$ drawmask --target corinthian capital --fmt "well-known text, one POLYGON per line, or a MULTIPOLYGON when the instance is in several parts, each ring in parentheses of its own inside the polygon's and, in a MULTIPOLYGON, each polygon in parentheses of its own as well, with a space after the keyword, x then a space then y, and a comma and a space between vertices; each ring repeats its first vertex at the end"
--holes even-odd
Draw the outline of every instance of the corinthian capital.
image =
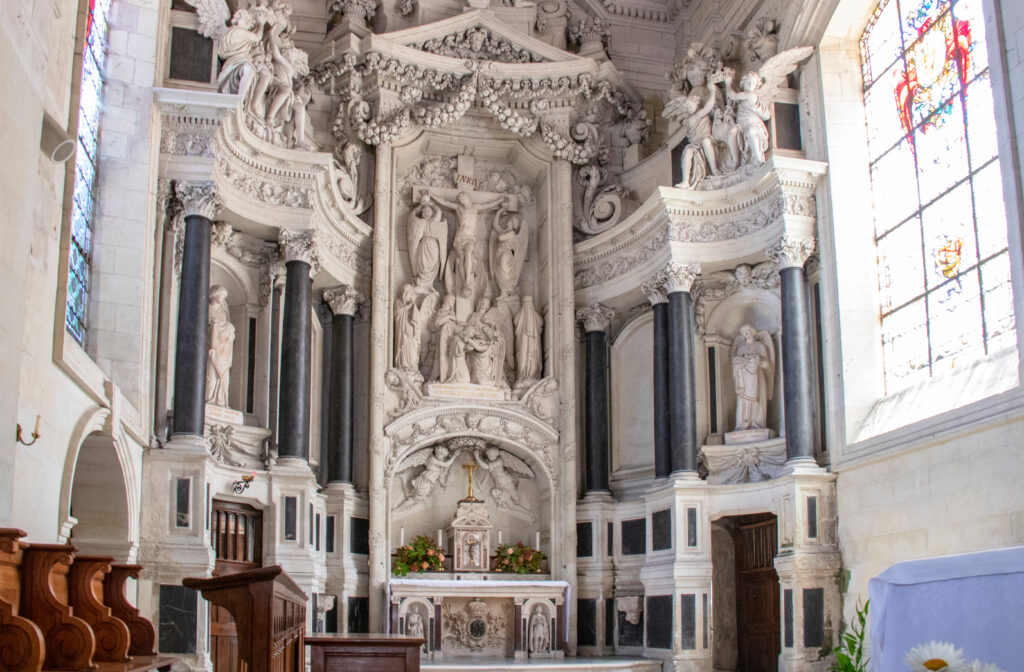
POLYGON ((328 305, 334 315, 345 315, 354 316, 360 304, 364 303, 365 297, 349 285, 341 285, 335 288, 325 289, 323 296, 324 300, 328 305))
POLYGON ((689 292, 694 282, 701 271, 701 267, 699 263, 695 263, 683 264, 674 262, 670 262, 665 268, 661 275, 664 275, 664 286, 669 294, 677 292, 689 292))
POLYGON ((594 304, 576 311, 576 317, 577 321, 582 323, 585 332, 598 331, 605 331, 607 330, 614 315, 614 310, 599 303, 594 304))
POLYGON ((641 290, 644 294, 652 306, 663 303, 667 303, 667 293, 665 287, 666 278, 664 272, 660 272, 654 276, 641 284, 641 290))
POLYGON ((797 239, 791 238, 785 233, 779 243, 766 250, 766 255, 776 263, 780 269, 791 268, 801 268, 814 251, 816 244, 816 239, 812 237, 797 239))
POLYGON ((181 205, 183 217, 200 216, 213 221, 216 217, 222 205, 222 201, 216 190, 215 182, 210 181, 202 182, 176 182, 174 188, 174 197, 181 205))
POLYGON ((282 229, 279 235, 279 244, 284 262, 299 261, 309 264, 311 275, 315 274, 319 268, 318 257, 313 231, 294 231, 282 229))

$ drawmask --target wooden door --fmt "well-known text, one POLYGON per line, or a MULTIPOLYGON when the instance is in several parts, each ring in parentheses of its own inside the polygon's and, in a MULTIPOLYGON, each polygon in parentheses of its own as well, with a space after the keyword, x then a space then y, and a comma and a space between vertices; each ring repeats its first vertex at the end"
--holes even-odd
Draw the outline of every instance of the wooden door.
POLYGON ((778 672, 778 657, 781 651, 779 581, 773 563, 777 547, 777 531, 776 520, 773 515, 770 519, 753 522, 739 522, 734 535, 736 556, 736 590, 738 657, 738 672, 778 672))
MULTIPOLYGON (((262 512, 248 505, 214 500, 211 513, 211 540, 216 558, 214 576, 222 576, 260 567, 262 558, 262 512)), ((234 622, 227 609, 210 604, 210 646, 214 672, 237 672, 238 664, 237 630, 234 622)))

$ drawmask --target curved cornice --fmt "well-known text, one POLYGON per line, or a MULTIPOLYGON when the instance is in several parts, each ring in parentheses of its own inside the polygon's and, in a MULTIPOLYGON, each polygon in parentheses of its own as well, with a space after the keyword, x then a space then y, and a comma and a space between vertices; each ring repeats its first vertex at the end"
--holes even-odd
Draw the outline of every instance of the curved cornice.
POLYGON ((596 301, 610 301, 637 288, 670 261, 678 263, 701 262, 706 268, 722 267, 754 257, 763 257, 765 249, 779 241, 784 232, 806 237, 814 234, 816 208, 814 193, 818 178, 826 171, 823 163, 787 157, 773 157, 742 182, 722 189, 702 191, 660 187, 629 217, 608 231, 576 244, 574 248, 574 281, 577 305, 588 305, 596 301))

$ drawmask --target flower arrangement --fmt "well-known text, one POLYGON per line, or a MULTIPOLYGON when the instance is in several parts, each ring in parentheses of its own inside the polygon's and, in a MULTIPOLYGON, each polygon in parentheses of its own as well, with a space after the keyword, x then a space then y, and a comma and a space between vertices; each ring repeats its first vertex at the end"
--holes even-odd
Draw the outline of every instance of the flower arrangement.
POLYGON ((526 574, 542 572, 541 563, 546 558, 546 554, 539 550, 534 549, 518 542, 514 545, 501 544, 496 548, 495 572, 526 574))
POLYGON ((995 665, 976 660, 971 663, 967 663, 964 658, 962 649, 957 649, 952 643, 933 641, 912 648, 906 655, 905 663, 912 672, 1004 672, 995 665))
POLYGON ((840 645, 834 648, 833 652, 836 656, 836 661, 829 668, 829 672, 866 672, 867 668, 868 658, 865 654, 864 648, 866 635, 866 623, 869 611, 870 599, 861 608, 858 604, 856 611, 856 620, 851 625, 850 629, 842 635, 840 645))
POLYGON ((436 571, 441 569, 445 557, 441 548, 436 544, 434 540, 426 536, 420 535, 413 539, 411 543, 398 548, 397 552, 392 561, 392 573, 396 576, 406 576, 409 572, 436 571))

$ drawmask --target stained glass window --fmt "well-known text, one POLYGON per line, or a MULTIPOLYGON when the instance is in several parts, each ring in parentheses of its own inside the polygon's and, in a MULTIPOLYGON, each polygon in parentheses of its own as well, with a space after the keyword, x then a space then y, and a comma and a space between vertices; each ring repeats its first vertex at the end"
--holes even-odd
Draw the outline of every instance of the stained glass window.
POLYGON ((886 385, 888 394, 1016 344, 1007 236, 982 5, 982 0, 881 0, 860 41, 881 301, 881 319, 886 385))
POLYGON ((102 103, 103 75, 107 48, 108 16, 111 0, 88 0, 85 21, 85 36, 82 47, 79 106, 72 204, 66 315, 65 320, 66 329, 80 344, 84 342, 86 331, 86 313, 90 288, 89 282, 99 127, 99 121, 102 103))

